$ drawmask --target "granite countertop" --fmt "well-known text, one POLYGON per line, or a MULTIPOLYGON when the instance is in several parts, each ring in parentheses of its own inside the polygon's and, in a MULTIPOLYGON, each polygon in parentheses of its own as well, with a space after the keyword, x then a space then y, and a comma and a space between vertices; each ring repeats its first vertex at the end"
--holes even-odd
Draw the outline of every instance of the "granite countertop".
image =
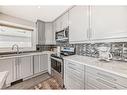
POLYGON ((0 55, 0 59, 15 58, 16 57, 22 57, 35 55, 46 54, 51 54, 55 52, 51 51, 43 51, 41 52, 31 52, 18 54, 12 54, 0 55))
POLYGON ((75 62, 81 64, 92 67, 98 69, 111 73, 119 75, 127 78, 127 62, 117 61, 112 61, 112 60, 108 62, 104 61, 99 61, 99 59, 97 58, 90 57, 77 55, 73 55, 73 56, 64 57, 64 60, 67 60, 75 62))

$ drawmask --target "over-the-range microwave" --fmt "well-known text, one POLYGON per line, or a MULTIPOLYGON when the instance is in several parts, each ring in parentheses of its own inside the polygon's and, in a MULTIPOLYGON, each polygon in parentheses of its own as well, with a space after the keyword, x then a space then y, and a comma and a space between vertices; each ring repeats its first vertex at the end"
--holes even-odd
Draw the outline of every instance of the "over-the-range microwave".
POLYGON ((69 39, 69 27, 68 27, 64 29, 55 33, 55 36, 56 42, 67 42, 69 39))

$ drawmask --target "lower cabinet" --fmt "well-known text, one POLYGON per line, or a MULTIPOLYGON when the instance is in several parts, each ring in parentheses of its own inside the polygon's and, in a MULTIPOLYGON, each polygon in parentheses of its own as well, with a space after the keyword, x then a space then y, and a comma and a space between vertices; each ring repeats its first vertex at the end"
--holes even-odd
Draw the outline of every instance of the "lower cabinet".
POLYGON ((48 70, 48 54, 42 54, 40 55, 34 55, 34 74, 36 74, 40 72, 48 70))
POLYGON ((86 65, 85 78, 85 89, 127 89, 127 78, 124 78, 120 76, 107 72, 94 68, 87 66, 86 65))
POLYGON ((112 73, 93 67, 77 63, 75 61, 65 60, 64 61, 64 84, 66 89, 87 89, 85 90, 90 89, 90 90, 97 89, 95 90, 103 89, 101 90, 110 89, 108 90, 115 89, 127 89, 127 78, 125 77, 123 77, 119 75, 112 73))
POLYGON ((84 67, 85 69, 84 65, 83 65, 69 61, 65 61, 64 64, 64 84, 66 89, 84 89, 84 67))
POLYGON ((0 59, 0 72, 4 71, 8 71, 9 73, 7 77, 6 84, 6 85, 10 85, 10 83, 14 81, 14 65, 15 59, 13 58, 8 58, 6 59, 0 59))
POLYGON ((33 75, 33 56, 25 56, 23 57, 19 57, 15 58, 15 67, 14 65, 15 69, 15 80, 17 80, 25 78, 33 75))

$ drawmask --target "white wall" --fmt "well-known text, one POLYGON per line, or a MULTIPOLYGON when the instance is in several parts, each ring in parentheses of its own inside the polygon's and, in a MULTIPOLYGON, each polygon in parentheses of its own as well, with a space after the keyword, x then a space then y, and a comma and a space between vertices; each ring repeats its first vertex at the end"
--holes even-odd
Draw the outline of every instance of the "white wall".
POLYGON ((26 26, 30 27, 34 27, 34 22, 33 22, 19 18, 11 16, 4 14, 0 13, 0 21, 3 21, 17 24, 26 26))
MULTIPOLYGON (((15 17, 0 13, 0 23, 9 24, 18 26, 26 28, 34 29, 33 34, 33 40, 32 38, 33 45, 32 49, 25 49, 25 51, 28 50, 35 50, 36 48, 36 34, 37 36, 36 29, 35 22, 33 22, 19 18, 15 17)), ((5 51, 10 52, 10 49, 0 49, 0 52, 7 52, 5 51)))

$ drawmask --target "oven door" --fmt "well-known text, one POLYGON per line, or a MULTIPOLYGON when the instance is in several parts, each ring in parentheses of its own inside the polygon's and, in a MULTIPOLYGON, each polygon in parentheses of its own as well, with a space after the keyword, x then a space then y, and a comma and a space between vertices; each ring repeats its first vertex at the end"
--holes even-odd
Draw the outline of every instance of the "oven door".
POLYGON ((63 65, 62 67, 63 62, 62 59, 57 58, 53 57, 51 57, 51 68, 60 74, 62 74, 62 69, 63 65))

